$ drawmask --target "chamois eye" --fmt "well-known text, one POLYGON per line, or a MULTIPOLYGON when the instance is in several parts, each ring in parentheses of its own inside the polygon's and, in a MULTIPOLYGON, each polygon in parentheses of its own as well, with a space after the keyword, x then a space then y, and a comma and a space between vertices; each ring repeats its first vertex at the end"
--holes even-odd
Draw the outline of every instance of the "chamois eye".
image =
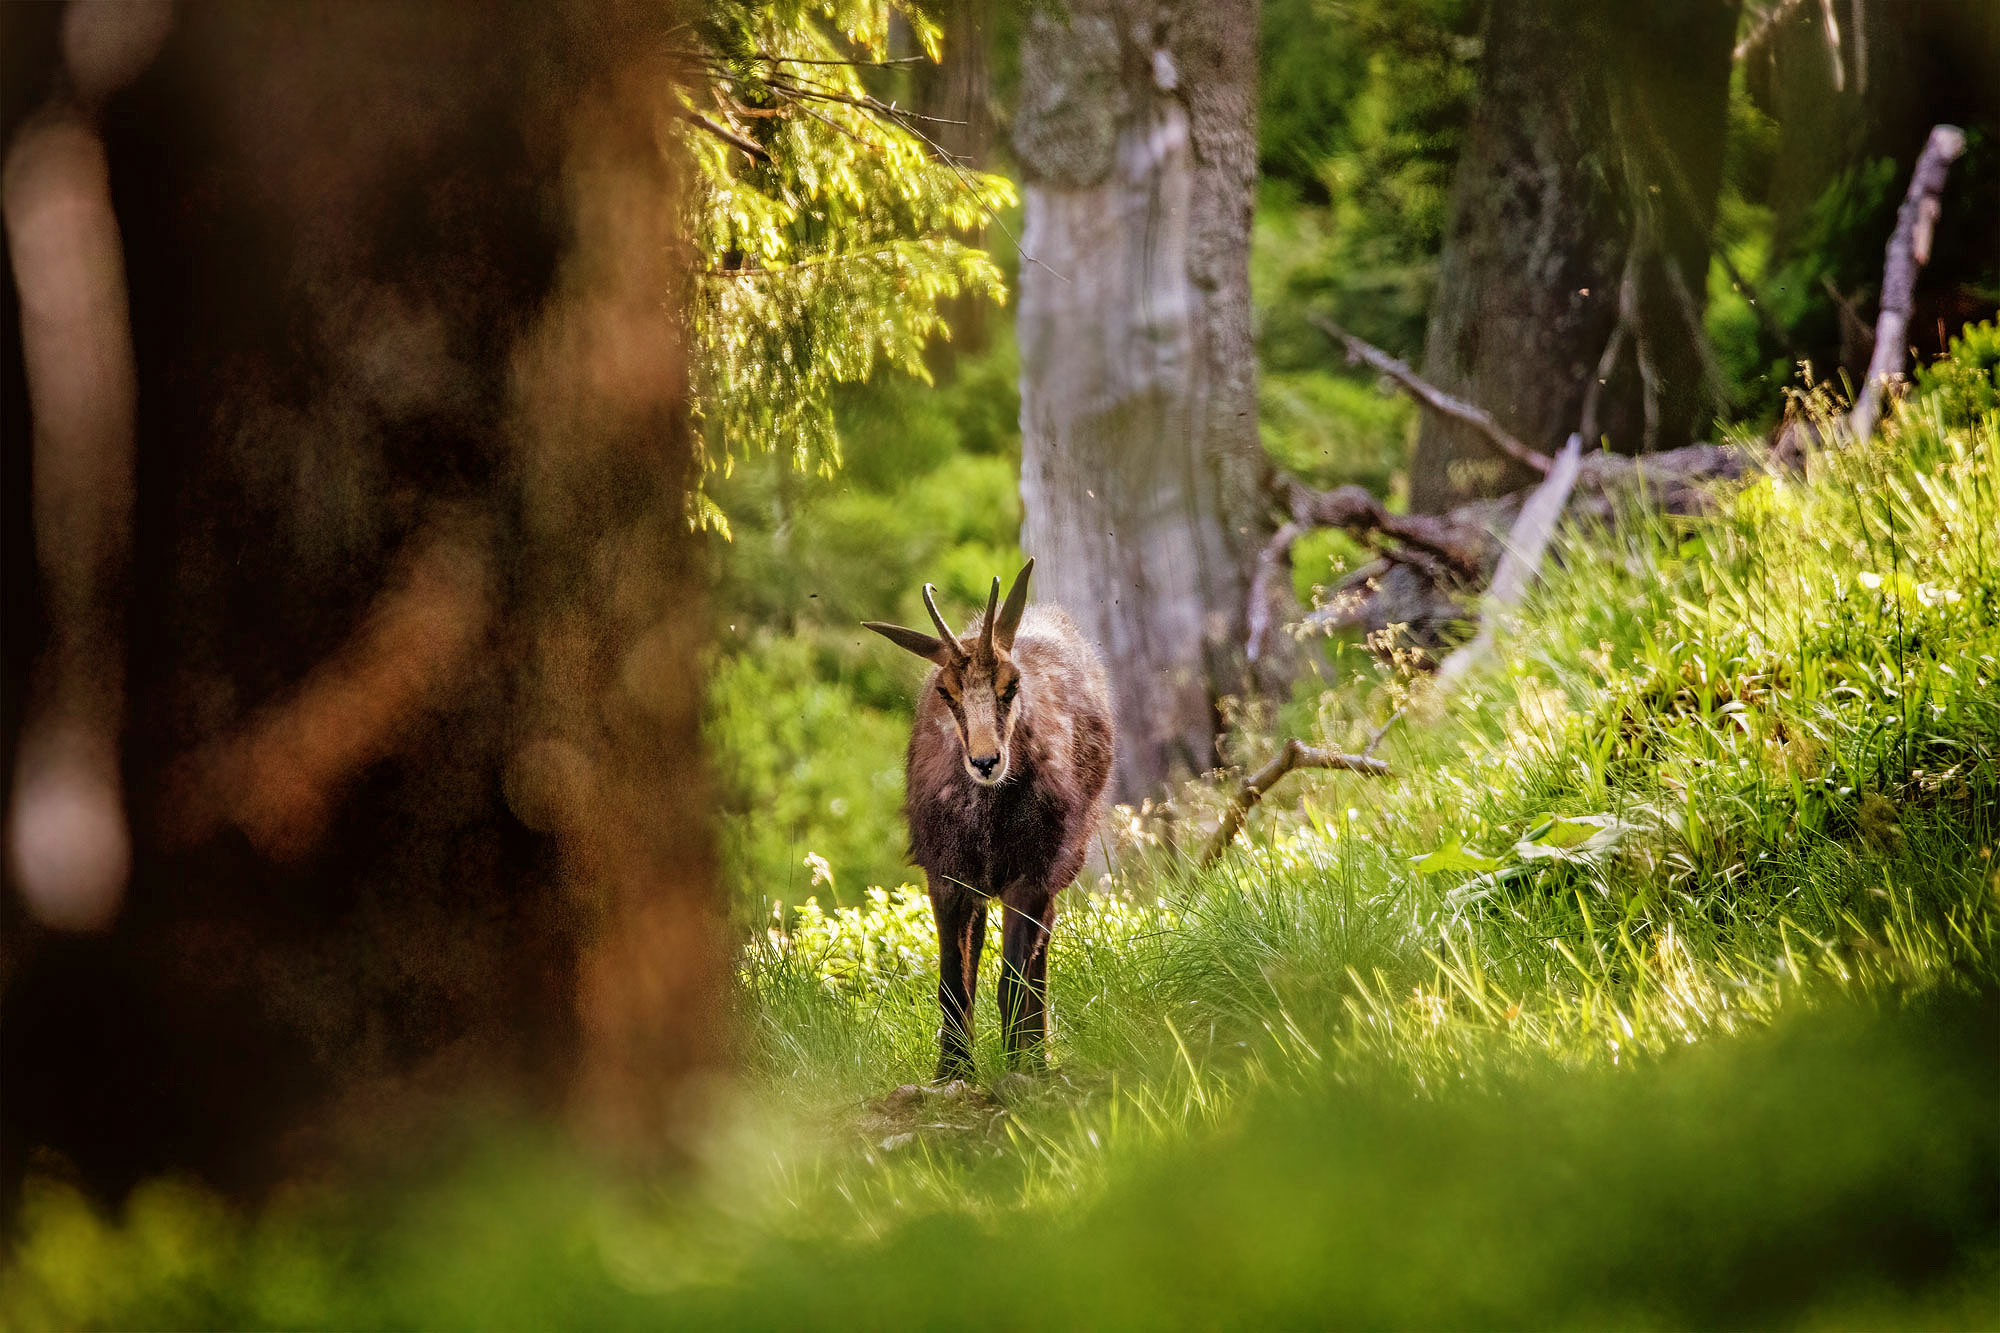
POLYGON ((1003 704, 1011 704, 1018 692, 1018 681, 1010 682, 1000 697, 1003 704))
POLYGON ((952 702, 952 696, 948 690, 942 686, 938 686, 937 691, 938 695, 945 700, 948 704, 952 702))

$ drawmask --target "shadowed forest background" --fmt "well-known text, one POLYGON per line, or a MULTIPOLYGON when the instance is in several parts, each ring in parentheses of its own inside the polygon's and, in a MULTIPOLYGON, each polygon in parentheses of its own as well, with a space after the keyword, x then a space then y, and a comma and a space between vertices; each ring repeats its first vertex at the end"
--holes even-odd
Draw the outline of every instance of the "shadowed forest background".
POLYGON ((0 921, 0 1310, 9 1326, 1256 1325, 1989 1326, 2000 1299, 2000 10, 1978 0, 1085 0, 1015 7, 990 0, 291 6, 75 0, 0 8, 7 276, 0 328, 6 890, 0 921), (1032 554, 1036 597, 1063 605, 1105 656, 1120 740, 1109 811, 1051 945, 1052 1071, 1004 1074, 990 994, 977 1012, 978 1080, 935 1085, 937 943, 901 807, 919 667, 860 623, 924 624, 923 587, 961 624, 1032 554))

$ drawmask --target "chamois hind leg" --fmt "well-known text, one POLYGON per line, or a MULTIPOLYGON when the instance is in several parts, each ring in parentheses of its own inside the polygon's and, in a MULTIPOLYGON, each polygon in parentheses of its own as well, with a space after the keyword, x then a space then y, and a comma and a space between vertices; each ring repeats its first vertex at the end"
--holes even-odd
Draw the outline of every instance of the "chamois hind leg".
POLYGON ((971 1077, 974 1070, 972 1047, 972 1012, 979 965, 986 932, 987 900, 955 884, 940 885, 933 880, 929 888, 939 940, 941 1026, 939 1031, 940 1055, 936 1077, 939 1082, 971 1077))
POLYGON ((1046 949, 1055 915, 1055 896, 1051 891, 1027 884, 1015 884, 1001 896, 1004 912, 1002 933, 1003 963, 997 989, 1007 1063, 1014 1068, 1025 1062, 1038 1066, 1045 1063, 1045 1040, 1047 1032, 1046 980, 1046 949))

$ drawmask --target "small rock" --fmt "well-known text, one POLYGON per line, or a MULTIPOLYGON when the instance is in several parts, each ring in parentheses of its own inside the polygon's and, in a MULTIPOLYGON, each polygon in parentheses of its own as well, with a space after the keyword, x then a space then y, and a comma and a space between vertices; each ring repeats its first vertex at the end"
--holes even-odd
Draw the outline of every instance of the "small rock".
POLYGON ((884 1152, 894 1152, 906 1146, 914 1140, 915 1136, 912 1132, 903 1132, 890 1135, 882 1140, 879 1146, 884 1152))
POLYGON ((1011 1103, 1032 1093, 1037 1085, 1037 1080, 1024 1073, 1016 1071, 1004 1075, 995 1083, 993 1091, 996 1097, 1003 1102, 1011 1103))

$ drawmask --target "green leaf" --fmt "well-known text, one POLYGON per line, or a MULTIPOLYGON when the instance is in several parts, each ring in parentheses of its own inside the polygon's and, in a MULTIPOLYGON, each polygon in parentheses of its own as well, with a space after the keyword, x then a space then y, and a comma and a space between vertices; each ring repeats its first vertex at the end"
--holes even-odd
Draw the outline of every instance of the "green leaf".
POLYGON ((1570 816, 1551 816, 1515 844, 1514 852, 1524 860, 1555 858, 1586 861, 1596 859, 1612 848, 1635 827, 1608 813, 1570 816))
POLYGON ((1458 838, 1453 838, 1439 848, 1410 858, 1412 867, 1422 874, 1432 874, 1450 872, 1464 872, 1485 873, 1495 871, 1505 864, 1504 860, 1465 849, 1458 838))

